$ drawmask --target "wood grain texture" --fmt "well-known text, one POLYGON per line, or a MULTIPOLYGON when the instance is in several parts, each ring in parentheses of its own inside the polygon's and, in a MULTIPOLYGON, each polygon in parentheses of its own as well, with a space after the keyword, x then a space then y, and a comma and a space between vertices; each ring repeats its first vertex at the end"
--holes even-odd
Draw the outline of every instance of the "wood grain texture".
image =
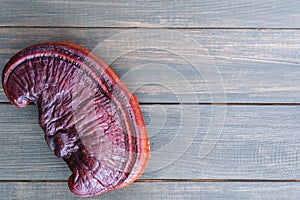
POLYGON ((108 2, 104 1, 87 0, 85 1, 75 0, 61 1, 63 0, 48 1, 44 0, 40 1, 35 1, 31 0, 27 1, 9 0, 1 0, 0 26, 51 26, 94 27, 228 27, 281 28, 299 28, 300 24, 300 16, 299 11, 300 7, 300 3, 290 0, 286 1, 272 0, 263 1, 254 0, 246 2, 242 0, 232 1, 219 0, 215 1, 204 0, 200 1, 170 1, 149 0, 145 1, 136 0, 124 1, 117 0, 108 2))
MULTIPOLYGON (((204 103, 300 103, 300 61, 299 57, 300 39, 300 32, 295 30, 186 30, 144 29, 128 29, 124 30, 116 29, 42 28, 1 28, 0 33, 0 71, 10 57, 19 50, 33 44, 49 41, 65 41, 72 42, 85 47, 94 52, 106 62, 110 64, 113 69, 125 83, 137 96, 140 102, 145 103, 177 102, 204 103), (179 40, 177 35, 182 36, 179 40)), ((1 87, 0 92, 0 102, 8 102, 1 87)))
MULTIPOLYGON (((300 195, 299 182, 292 180, 300 180, 300 143, 299 139, 300 87, 300 61, 299 57, 300 39, 300 2, 272 0, 231 1, 217 0, 186 1, 132 0, 125 1, 73 0, 34 1, 0 0, 0 71, 11 56, 19 50, 36 43, 52 41, 63 41, 72 42, 91 50, 108 63, 139 100, 151 141, 152 156, 149 165, 139 181, 123 189, 90 199, 298 199, 300 195), (213 179, 220 182, 205 182, 205 179, 213 179), (134 29, 141 26, 147 29, 134 29), (209 103, 221 103, 216 106, 209 103), (261 180, 277 180, 267 182, 261 180), (247 180, 241 182, 235 180, 247 180)), ((1 199, 79 199, 70 192, 66 182, 70 172, 63 161, 55 157, 45 143, 43 133, 37 122, 37 108, 32 105, 24 109, 19 109, 9 105, 1 87, 0 92, 0 189, 1 199)))
MULTIPOLYGON (((226 116, 214 115, 214 111, 223 106, 171 105, 142 105, 142 111, 149 134, 152 153, 150 162, 141 179, 250 179, 259 180, 268 179, 275 180, 300 179, 300 151, 299 128, 300 106, 226 106, 226 116), (222 127, 221 133, 217 128, 222 127)), ((43 134, 37 123, 37 108, 32 105, 24 109, 19 109, 9 105, 0 105, 0 146, 1 150, 0 159, 0 180, 67 180, 70 173, 64 162, 54 156, 44 141, 43 134)))
MULTIPOLYGON (((141 200, 139 199, 151 200, 155 199, 162 200, 183 200, 206 199, 266 199, 279 200, 286 199, 295 200, 299 198, 300 192, 300 183, 274 183, 270 182, 262 183, 223 182, 195 182, 191 183, 181 182, 138 182, 120 190, 110 192, 97 197, 85 198, 89 200, 97 199, 114 200, 141 200)), ((22 199, 26 200, 33 199, 42 199, 46 200, 67 199, 65 200, 81 199, 68 192, 67 183, 35 183, 16 183, 0 183, 0 191, 3 199, 22 199)))

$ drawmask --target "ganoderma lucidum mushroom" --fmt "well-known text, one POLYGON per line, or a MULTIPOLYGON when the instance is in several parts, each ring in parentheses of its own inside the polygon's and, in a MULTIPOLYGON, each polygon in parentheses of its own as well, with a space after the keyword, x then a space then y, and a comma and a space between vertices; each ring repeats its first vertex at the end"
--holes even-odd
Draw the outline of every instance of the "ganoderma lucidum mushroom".
POLYGON ((39 108, 39 124, 44 131, 47 144, 54 151, 56 156, 63 158, 72 172, 68 182, 70 190, 77 195, 83 197, 99 195, 114 189, 118 189, 128 185, 138 178, 144 170, 149 159, 150 151, 147 133, 140 109, 136 98, 125 86, 113 71, 104 62, 84 48, 70 43, 58 42, 54 43, 45 43, 31 46, 19 52, 11 58, 4 68, 2 75, 2 84, 6 95, 10 102, 19 107, 24 107, 33 101, 39 108))

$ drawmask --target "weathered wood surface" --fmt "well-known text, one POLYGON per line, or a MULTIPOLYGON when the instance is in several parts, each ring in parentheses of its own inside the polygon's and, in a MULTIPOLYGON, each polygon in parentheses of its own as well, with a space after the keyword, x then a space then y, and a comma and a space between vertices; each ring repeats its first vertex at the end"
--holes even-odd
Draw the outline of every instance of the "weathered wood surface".
MULTIPOLYGON (((299 133, 300 125, 298 121, 300 116, 300 106, 226 106, 226 117, 220 115, 213 119, 213 110, 223 106, 171 105, 152 105, 142 105, 142 110, 150 137, 152 153, 149 165, 140 179, 228 179, 289 180, 300 179, 300 146, 299 133), (221 132, 215 128, 222 124, 225 119, 221 132), (210 127, 212 131, 208 132, 210 127)), ((0 159, 0 180, 67 180, 70 171, 61 159, 56 158, 44 142, 43 133, 37 122, 37 108, 32 105, 24 109, 19 109, 9 105, 0 105, 0 146, 1 150, 0 159)))
MULTIPOLYGON (((125 83, 138 96, 150 137, 152 151, 152 155, 149 165, 139 181, 123 189, 89 199, 270 199, 299 199, 300 161, 299 121, 300 109, 300 61, 299 57, 300 39, 300 2, 271 0, 263 1, 221 1, 161 1, 157 0, 135 1, 114 1, 74 0, 36 1, 0 0, 0 71, 11 56, 19 50, 32 44, 50 41, 69 41, 85 47, 98 55, 113 68, 125 83), (136 29, 132 27, 143 27, 148 29, 136 29)), ((7 104, 7 100, 1 87, 0 92, 0 192, 2 199, 79 199, 69 192, 66 181, 70 173, 64 162, 56 157, 45 144, 42 131, 37 122, 37 108, 32 105, 24 109, 19 109, 7 104)))
MULTIPOLYGON (((92 200, 100 199, 111 200, 151 200, 155 199, 162 200, 183 200, 206 199, 272 199, 276 199, 280 200, 284 199, 295 200, 299 199, 300 193, 300 182, 289 183, 267 182, 258 183, 232 182, 193 182, 189 183, 185 182, 138 182, 120 190, 107 193, 100 197, 91 197, 85 199, 92 200)), ((42 182, 22 183, 14 182, 8 183, 2 182, 0 185, 0 192, 3 199, 40 199, 49 200, 66 199, 66 200, 81 199, 68 192, 67 183, 55 182, 48 183, 42 182)))
POLYGON ((170 1, 151 0, 143 1, 132 0, 128 1, 97 1, 91 0, 87 1, 73 0, 64 1, 60 0, 50 1, 45 0, 39 1, 30 0, 28 1, 8 0, 1 0, 0 26, 45 26, 100 27, 229 27, 280 28, 299 28, 300 24, 300 3, 296 1, 285 1, 273 0, 261 1, 257 0, 247 1, 240 0, 234 1, 226 1, 222 0, 212 1, 208 0, 196 1, 170 1))
MULTIPOLYGON (((1 28, 0 33, 0 71, 10 57, 19 50, 33 44, 48 41, 69 41, 85 47, 92 50, 111 66, 131 90, 135 92, 140 102, 146 103, 177 102, 204 103, 300 103, 300 60, 298 55, 300 46, 300 32, 296 30, 179 30, 151 29, 147 30, 141 29, 116 29, 42 28, 1 28)), ((0 102, 7 102, 1 87, 0 92, 0 102)))

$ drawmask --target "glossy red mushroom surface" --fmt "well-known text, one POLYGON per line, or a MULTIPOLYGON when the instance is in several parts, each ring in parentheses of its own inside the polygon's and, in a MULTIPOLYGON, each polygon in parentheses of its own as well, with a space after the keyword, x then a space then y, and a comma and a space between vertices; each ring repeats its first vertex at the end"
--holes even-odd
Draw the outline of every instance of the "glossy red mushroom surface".
POLYGON ((74 44, 61 42, 62 43, 45 43, 31 46, 15 54, 5 66, 2 75, 2 84, 6 95, 10 102, 19 107, 24 107, 33 101, 39 108, 39 123, 44 131, 47 144, 54 151, 56 156, 63 158, 72 172, 68 182, 70 190, 77 195, 82 197, 93 196, 126 186, 138 178, 144 170, 149 159, 150 151, 147 133, 140 109, 136 98, 124 85, 110 67, 87 50, 74 44))

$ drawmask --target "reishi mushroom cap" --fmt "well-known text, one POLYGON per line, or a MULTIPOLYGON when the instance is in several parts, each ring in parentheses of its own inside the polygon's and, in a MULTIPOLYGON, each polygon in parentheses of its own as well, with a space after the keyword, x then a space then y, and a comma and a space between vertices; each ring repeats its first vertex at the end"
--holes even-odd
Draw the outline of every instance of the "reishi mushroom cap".
POLYGON ((31 46, 15 54, 4 67, 2 75, 2 85, 9 102, 19 107, 24 107, 32 102, 38 106, 39 112, 39 123, 45 134, 45 138, 50 149, 54 151, 56 156, 62 158, 68 165, 72 173, 68 181, 69 188, 75 194, 82 197, 94 196, 126 186, 134 181, 143 173, 150 156, 150 148, 147 133, 137 99, 120 80, 110 67, 97 57, 84 48, 71 43, 61 42, 50 42, 31 46))

